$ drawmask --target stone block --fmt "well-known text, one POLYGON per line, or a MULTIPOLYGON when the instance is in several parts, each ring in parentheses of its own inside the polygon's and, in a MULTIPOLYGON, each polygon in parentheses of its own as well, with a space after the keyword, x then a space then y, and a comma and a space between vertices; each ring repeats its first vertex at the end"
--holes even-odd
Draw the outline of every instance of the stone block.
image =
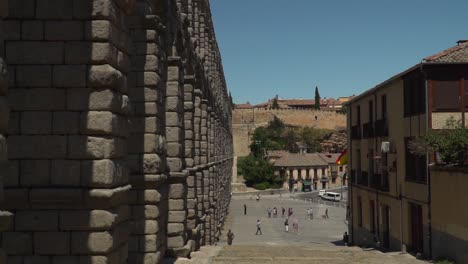
POLYGON ((81 210, 79 211, 64 211, 60 212, 60 229, 67 231, 84 231, 88 230, 97 231, 103 230, 102 231, 108 230, 112 228, 116 225, 118 220, 118 216, 116 213, 106 210, 91 210, 89 211, 81 210))
POLYGON ((179 81, 181 78, 181 74, 180 70, 178 66, 169 66, 168 69, 167 76, 167 80, 170 81, 179 81))
POLYGON ((33 112, 27 111, 29 112, 22 112, 21 117, 21 133, 24 135, 47 134, 51 134, 52 130, 52 112, 39 112, 37 111, 33 112))
POLYGON ((128 171, 124 163, 118 160, 114 160, 102 159, 104 160, 84 161, 82 163, 82 183, 86 186, 94 188, 114 187, 116 186, 125 184, 128 180, 128 171))
POLYGON ((54 66, 53 73, 53 83, 54 87, 86 87, 86 65, 58 65, 54 66))
POLYGON ((181 113, 179 112, 183 111, 183 102, 181 98, 172 96, 173 97, 168 97, 167 96, 165 105, 166 107, 166 111, 171 112, 176 112, 181 113))
POLYGON ((65 232, 34 232, 34 250, 35 254, 42 255, 64 255, 69 254, 70 250, 69 246, 70 244, 70 234, 65 232))
POLYGON ((170 236, 182 235, 185 231, 185 225, 181 223, 169 223, 167 228, 168 228, 167 234, 170 236))
POLYGON ((45 21, 45 40, 61 40, 65 41, 76 40, 82 40, 84 36, 83 33, 83 23, 80 21, 60 21, 45 21))
POLYGON ((5 189, 4 192, 4 201, 8 201, 8 203, 3 203, 2 205, 2 209, 7 209, 5 210, 13 209, 17 210, 30 208, 29 207, 28 194, 28 189, 18 189, 15 188, 11 189, 5 189))
POLYGON ((82 113, 81 118, 81 131, 83 134, 98 135, 107 135, 125 133, 125 131, 122 131, 118 128, 123 128, 123 123, 127 122, 123 117, 119 116, 108 111, 91 111, 82 113))
POLYGON ((168 222, 171 223, 182 223, 186 220, 187 214, 186 216, 186 211, 169 211, 168 218, 168 222))
POLYGON ((132 206, 132 215, 134 219, 156 219, 159 217, 160 213, 158 206, 152 205, 135 205, 137 206, 132 206))
POLYGON ((53 117, 52 128, 53 134, 78 134, 79 132, 79 121, 80 113, 76 112, 53 112, 53 117))
POLYGON ((20 136, 12 135, 8 137, 9 154, 9 158, 14 159, 32 159, 36 158, 47 159, 64 158, 66 154, 66 148, 67 140, 65 136, 47 136, 43 135, 33 136, 20 136))
POLYGON ((160 126, 160 122, 158 122, 158 118, 156 117, 146 117, 144 118, 133 118, 131 122, 132 124, 132 133, 138 134, 139 133, 157 133, 160 126))
POLYGON ((92 1, 73 1, 73 13, 74 17, 82 19, 91 19, 89 18, 105 19, 113 21, 116 19, 117 11, 118 11, 114 1, 98 0, 92 1))
POLYGON ((172 184, 170 185, 169 194, 169 198, 172 199, 181 199, 185 197, 186 193, 186 186, 183 185, 185 184, 172 184))
POLYGON ((136 80, 137 86, 152 87, 156 87, 160 84, 161 78, 156 72, 138 72, 136 75, 136 80))
POLYGON ((163 197, 160 191, 158 190, 145 190, 143 191, 138 193, 138 201, 139 203, 143 203, 156 204, 160 202, 163 197))
POLYGON ((8 13, 8 17, 11 18, 34 18, 35 16, 35 0, 17 0, 13 1, 8 1, 8 9, 9 7, 8 13))
POLYGON ((102 43, 82 42, 73 41, 65 43, 65 64, 86 64, 90 63, 101 64, 106 64, 113 63, 116 59, 116 48, 109 43, 102 43))
POLYGON ((173 237, 168 237, 167 240, 167 244, 168 248, 179 248, 184 246, 185 244, 185 240, 183 236, 177 236, 173 237))
POLYGON ((41 88, 35 89, 12 89, 9 91, 8 98, 10 106, 13 111, 29 111, 27 110, 35 111, 33 110, 42 111, 65 110, 66 104, 66 91, 61 89, 41 88))
MULTIPOLYGON (((34 41, 20 42, 12 41, 6 43, 6 57, 8 62, 12 64, 62 64, 64 55, 64 44, 60 42, 46 42, 34 41)), ((63 1, 66 2, 67 0, 63 1)))
POLYGON ((2 247, 9 255, 31 255, 33 252, 33 241, 31 233, 21 232, 3 232, 2 247))
POLYGON ((159 230, 159 225, 157 220, 134 220, 136 221, 132 221, 132 234, 156 234, 159 230))
POLYGON ((156 88, 152 87, 143 87, 133 88, 130 85, 131 89, 129 89, 129 94, 132 99, 132 101, 137 102, 156 102, 158 99, 158 95, 159 91, 156 88))
POLYGON ((144 56, 133 56, 131 61, 133 69, 137 71, 156 71, 160 68, 160 63, 158 57, 154 55, 148 55, 144 56))
POLYGON ((183 118, 180 113, 176 112, 167 112, 165 113, 166 119, 166 126, 173 127, 182 127, 183 118))
POLYGON ((98 90, 82 89, 76 88, 78 89, 67 89, 67 99, 66 101, 68 110, 81 111, 87 111, 91 110, 98 111, 105 111, 120 112, 122 105, 122 95, 114 91, 108 89, 102 90, 98 90))
POLYGON ((166 127, 166 138, 167 142, 179 142, 183 140, 184 138, 183 133, 184 131, 179 127, 166 127))
POLYGON ((19 87, 51 87, 52 71, 51 66, 45 65, 22 65, 16 67, 16 85, 19 87))
POLYGON ((99 253, 101 254, 110 253, 115 246, 116 239, 111 232, 73 232, 71 236, 71 254, 88 254, 92 253, 94 254, 99 253))
POLYGON ((39 19, 71 19, 73 15, 73 0, 36 0, 36 17, 39 19))
POLYGON ((147 42, 151 42, 157 40, 157 33, 155 30, 141 29, 134 29, 131 35, 133 41, 138 42, 143 42, 141 41, 147 42))
POLYGON ((180 211, 184 210, 186 209, 186 205, 185 200, 181 199, 174 199, 170 197, 169 201, 169 210, 180 211))
POLYGON ((182 160, 179 158, 167 158, 166 160, 167 166, 171 172, 177 172, 182 170, 183 164, 182 160))
POLYGON ((44 38, 44 25, 42 21, 34 20, 28 20, 22 22, 21 32, 21 36, 23 40, 43 40, 44 38))
POLYGON ((21 165, 20 184, 23 186, 47 186, 50 181, 50 160, 23 160, 19 162, 21 165))
POLYGON ((153 102, 142 102, 140 103, 134 103, 134 113, 138 116, 153 116, 157 115, 159 111, 158 110, 159 107, 157 103, 153 102))
MULTIPOLYGON (((20 35, 20 30, 21 26, 20 25, 20 21, 12 20, 10 21, 2 21, 2 24, 0 24, 1 28, 2 28, 3 40, 11 41, 12 40, 19 40, 21 36, 20 35)), ((3 42, 2 45, 3 47, 3 42)))
POLYGON ((182 153, 182 146, 180 143, 176 142, 170 142, 168 143, 167 144, 167 156, 170 157, 179 157, 182 153))
POLYGON ((107 64, 105 65, 94 65, 90 67, 88 75, 88 84, 92 87, 109 88, 113 89, 120 90, 124 84, 123 83, 123 76, 121 72, 111 66, 107 64))
POLYGON ((118 138, 109 138, 86 136, 69 136, 68 145, 69 143, 68 152, 68 158, 75 159, 109 159, 122 157, 126 153, 125 148, 125 140, 118 138))
POLYGON ((72 160, 52 160, 51 173, 51 184, 55 186, 80 186, 81 176, 81 166, 80 161, 72 160))
POLYGON ((84 203, 87 208, 106 209, 112 208, 124 204, 128 203, 128 197, 131 187, 130 185, 125 185, 125 186, 113 188, 114 189, 91 189, 87 191, 84 191, 83 195, 83 199, 84 203))
POLYGON ((85 27, 85 39, 88 40, 93 40, 108 41, 112 39, 112 35, 114 34, 118 34, 116 28, 112 25, 110 21, 106 20, 94 20, 86 22, 85 27))
MULTIPOLYGON (((19 161, 17 160, 10 160, 7 162, 3 162, 3 164, 0 160, 0 171, 6 171, 6 172, 3 176, 3 185, 7 187, 17 187, 19 184, 19 161)), ((3 136, 0 136, 0 153, 2 148, 1 137, 3 136)))
POLYGON ((182 98, 183 94, 183 90, 179 82, 175 82, 174 81, 170 82, 167 82, 166 87, 166 96, 172 96, 182 98))
POLYGON ((139 238, 139 251, 147 253, 148 252, 157 252, 157 250, 160 250, 160 238, 157 236, 159 235, 149 234, 151 235, 147 235, 141 236, 139 238))
POLYGON ((143 172, 145 173, 156 174, 160 173, 161 169, 161 160, 158 154, 144 154, 143 157, 143 172))
POLYGON ((45 188, 41 189, 31 189, 29 196, 30 203, 32 208, 50 209, 75 207, 77 205, 81 204, 83 199, 82 190, 78 189, 50 189, 45 188))

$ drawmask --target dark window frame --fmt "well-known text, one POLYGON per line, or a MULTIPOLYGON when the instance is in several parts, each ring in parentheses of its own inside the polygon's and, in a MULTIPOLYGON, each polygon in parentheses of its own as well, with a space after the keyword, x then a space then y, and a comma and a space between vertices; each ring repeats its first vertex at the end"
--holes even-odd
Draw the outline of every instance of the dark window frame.
POLYGON ((428 171, 427 164, 427 159, 426 157, 416 155, 410 152, 408 147, 409 143, 413 138, 408 136, 405 140, 405 180, 412 182, 426 184, 427 182, 427 175, 428 171))
POLYGON ((417 72, 413 72, 403 77, 404 101, 404 117, 408 117, 422 114, 426 113, 426 89, 425 80, 422 75, 422 74, 417 72))
POLYGON ((432 110, 435 112, 456 112, 460 111, 461 105, 460 85, 460 80, 432 80, 433 101, 433 105, 432 110))

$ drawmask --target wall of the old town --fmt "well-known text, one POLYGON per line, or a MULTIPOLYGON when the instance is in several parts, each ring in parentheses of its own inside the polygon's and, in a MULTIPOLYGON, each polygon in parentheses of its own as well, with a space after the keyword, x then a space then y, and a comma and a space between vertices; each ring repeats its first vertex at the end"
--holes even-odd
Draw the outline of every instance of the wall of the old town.
POLYGON ((37 262, 46 263, 78 262, 95 263, 160 263, 165 256, 186 256, 201 246, 216 243, 229 205, 232 162, 231 114, 220 54, 216 41, 208 0, 84 0, 80 1, 32 0, 8 0, 0 0, 0 18, 3 22, 5 45, 0 50, 0 161, 5 194, 1 209, 13 213, 13 223, 5 226, 1 247, 5 250, 11 263, 37 262), (4 66, 8 64, 8 78, 4 66), (10 89, 6 98, 7 82, 10 89), (5 149, 8 142, 8 157, 5 149))
POLYGON ((294 126, 306 127, 304 126, 315 127, 325 129, 345 129, 346 125, 346 115, 332 111, 321 111, 302 109, 234 109, 232 113, 232 120, 234 144, 234 152, 236 156, 241 157, 246 156, 250 153, 251 135, 257 127, 266 126, 275 116, 281 120, 286 124, 294 126))
POLYGON ((468 195, 466 191, 466 187, 468 183, 467 173, 467 169, 459 168, 435 168, 431 170, 432 222, 433 258, 454 258, 455 263, 468 263, 468 253, 465 248, 468 248, 468 212, 463 201, 467 201, 468 195))

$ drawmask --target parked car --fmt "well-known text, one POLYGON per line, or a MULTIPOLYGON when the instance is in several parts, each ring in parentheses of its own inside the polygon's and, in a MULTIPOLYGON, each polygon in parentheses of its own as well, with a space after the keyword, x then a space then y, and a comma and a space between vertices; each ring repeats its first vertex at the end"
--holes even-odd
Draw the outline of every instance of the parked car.
POLYGON ((340 201, 341 199, 341 195, 339 193, 331 192, 325 192, 321 198, 325 200, 336 201, 340 201))
POLYGON ((322 190, 324 189, 320 190, 319 191, 319 195, 318 193, 319 197, 323 197, 323 196, 326 192, 326 190, 322 190))

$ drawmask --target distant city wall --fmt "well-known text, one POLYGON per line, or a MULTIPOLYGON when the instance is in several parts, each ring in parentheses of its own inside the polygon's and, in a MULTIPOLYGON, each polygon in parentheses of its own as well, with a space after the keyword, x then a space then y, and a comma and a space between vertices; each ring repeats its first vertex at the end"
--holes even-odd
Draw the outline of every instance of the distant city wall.
POLYGON ((250 138, 255 128, 265 126, 276 116, 286 124, 294 126, 305 127, 313 127, 325 129, 335 129, 337 130, 346 128, 346 115, 332 111, 321 111, 306 109, 272 109, 268 110, 264 109, 234 109, 232 118, 233 126, 234 155, 239 157, 246 156, 250 153, 249 145, 251 140, 250 138))

